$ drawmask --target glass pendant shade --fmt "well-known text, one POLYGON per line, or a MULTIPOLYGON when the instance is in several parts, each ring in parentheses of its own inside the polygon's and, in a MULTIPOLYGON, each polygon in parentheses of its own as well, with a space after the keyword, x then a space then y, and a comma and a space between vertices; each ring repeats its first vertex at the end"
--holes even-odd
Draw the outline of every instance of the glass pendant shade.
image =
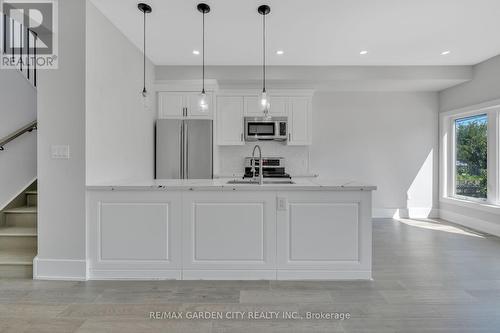
POLYGON ((269 109, 270 111, 270 105, 268 96, 266 92, 264 90, 261 94, 260 101, 260 106, 265 118, 268 119, 270 118, 269 109))
POLYGON ((209 108, 208 100, 205 92, 202 92, 199 97, 199 107, 201 112, 208 112, 209 108))

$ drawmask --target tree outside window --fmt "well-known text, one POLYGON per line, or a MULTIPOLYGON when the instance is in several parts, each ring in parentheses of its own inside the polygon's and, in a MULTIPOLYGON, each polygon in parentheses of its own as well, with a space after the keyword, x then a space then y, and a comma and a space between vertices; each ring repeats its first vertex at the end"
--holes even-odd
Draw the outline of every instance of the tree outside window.
POLYGON ((487 136, 488 118, 486 114, 469 117, 455 120, 455 140, 456 164, 455 195, 481 199, 487 199, 487 136))

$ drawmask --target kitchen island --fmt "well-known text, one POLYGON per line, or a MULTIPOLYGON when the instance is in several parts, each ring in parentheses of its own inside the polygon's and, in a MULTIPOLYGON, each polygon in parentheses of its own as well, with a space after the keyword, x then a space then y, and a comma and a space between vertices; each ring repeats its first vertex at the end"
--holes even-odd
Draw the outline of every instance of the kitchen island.
POLYGON ((233 280, 256 279, 284 280, 289 279, 371 279, 372 247, 371 195, 375 187, 361 184, 319 180, 314 178, 294 179, 294 184, 227 184, 231 179, 189 180, 161 180, 116 184, 104 184, 87 187, 87 279, 229 279, 233 280))

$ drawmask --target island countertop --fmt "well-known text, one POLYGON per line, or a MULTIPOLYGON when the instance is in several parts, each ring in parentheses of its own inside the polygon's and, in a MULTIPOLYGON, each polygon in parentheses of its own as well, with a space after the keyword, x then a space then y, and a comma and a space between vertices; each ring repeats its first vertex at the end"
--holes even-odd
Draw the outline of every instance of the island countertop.
POLYGON ((308 178, 292 178, 293 184, 265 184, 261 185, 257 184, 230 184, 229 181, 234 180, 241 180, 241 178, 194 179, 165 179, 134 181, 126 181, 98 184, 87 185, 87 190, 108 190, 112 191, 143 190, 156 190, 160 191, 179 190, 193 191, 202 190, 241 191, 285 191, 290 190, 295 191, 300 190, 327 191, 372 191, 377 189, 377 186, 363 184, 355 181, 336 180, 306 177, 308 178))

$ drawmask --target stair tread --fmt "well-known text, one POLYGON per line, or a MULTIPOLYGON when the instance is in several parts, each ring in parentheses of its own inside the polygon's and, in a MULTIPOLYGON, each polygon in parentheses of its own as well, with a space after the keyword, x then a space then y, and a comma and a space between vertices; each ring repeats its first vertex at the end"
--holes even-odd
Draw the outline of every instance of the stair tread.
POLYGON ((20 236, 37 236, 37 228, 31 227, 8 226, 7 226, 3 226, 5 227, 0 227, 0 236, 13 236, 11 237, 20 236))
POLYGON ((36 255, 35 249, 10 249, 8 250, 0 250, 0 265, 32 265, 33 259, 36 255))
POLYGON ((25 194, 32 195, 37 195, 37 190, 33 190, 29 191, 26 191, 25 194))
POLYGON ((33 213, 37 213, 37 206, 26 206, 22 207, 19 207, 7 209, 2 212, 6 213, 16 213, 20 214, 33 213))

